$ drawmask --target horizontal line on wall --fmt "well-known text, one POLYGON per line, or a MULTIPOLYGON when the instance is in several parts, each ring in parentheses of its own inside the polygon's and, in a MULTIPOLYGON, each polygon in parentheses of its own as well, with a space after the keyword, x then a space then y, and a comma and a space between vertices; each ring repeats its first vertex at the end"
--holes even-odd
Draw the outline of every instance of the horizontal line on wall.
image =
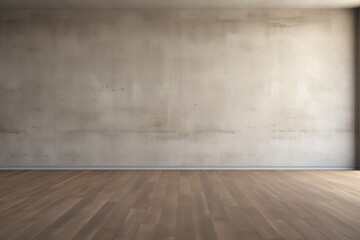
POLYGON ((24 166, 26 167, 18 166, 11 166, 7 167, 0 167, 0 170, 355 170, 355 167, 347 167, 317 166, 270 166, 266 167, 260 166, 202 166, 24 166))

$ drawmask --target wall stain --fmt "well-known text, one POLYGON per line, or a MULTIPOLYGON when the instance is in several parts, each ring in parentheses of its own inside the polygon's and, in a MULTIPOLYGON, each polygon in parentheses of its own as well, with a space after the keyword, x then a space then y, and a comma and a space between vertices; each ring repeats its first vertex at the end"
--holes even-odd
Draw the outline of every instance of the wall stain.
POLYGON ((19 134, 21 131, 20 130, 12 129, 0 129, 0 133, 9 134, 19 134))

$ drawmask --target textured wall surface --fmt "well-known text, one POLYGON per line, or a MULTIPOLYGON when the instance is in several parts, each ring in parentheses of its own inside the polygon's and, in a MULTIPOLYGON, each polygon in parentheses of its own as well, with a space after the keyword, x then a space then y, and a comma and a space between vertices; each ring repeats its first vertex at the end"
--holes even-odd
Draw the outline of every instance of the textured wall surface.
POLYGON ((1 10, 0 15, 0 166, 355 166, 355 82, 357 77, 356 54, 356 10, 51 10, 1 10))
POLYGON ((314 8, 318 8, 322 9, 327 8, 356 8, 360 7, 360 3, 359 0, 215 0, 140 0, 67 0, 0 0, 0 8, 21 8, 19 9, 33 8, 48 9, 46 8, 73 9, 95 9, 108 8, 112 9, 116 8, 137 9, 171 9, 175 8, 196 9, 203 8, 207 9, 216 8, 224 8, 228 9, 241 8, 257 8, 264 9, 268 8, 272 9, 297 8, 309 9, 314 8))

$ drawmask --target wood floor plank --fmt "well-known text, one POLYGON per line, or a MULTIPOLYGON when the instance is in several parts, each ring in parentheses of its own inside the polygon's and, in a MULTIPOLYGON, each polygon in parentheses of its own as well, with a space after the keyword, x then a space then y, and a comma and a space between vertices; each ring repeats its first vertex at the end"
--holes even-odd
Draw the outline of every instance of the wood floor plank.
POLYGON ((92 240, 112 240, 115 236, 117 232, 116 230, 105 229, 101 229, 103 230, 98 231, 92 240))
POLYGON ((291 218, 286 218, 286 220, 291 226, 293 228, 306 239, 326 240, 327 238, 322 234, 318 231, 313 228, 313 226, 309 225, 305 220, 298 217, 289 217, 291 218))
POLYGON ((218 239, 214 226, 207 204, 205 197, 203 192, 199 191, 198 192, 196 188, 194 188, 193 196, 194 202, 194 211, 193 209, 195 224, 197 239, 202 240, 216 240, 218 239))
POLYGON ((296 240, 305 240, 305 238, 300 234, 290 225, 285 221, 281 219, 269 219, 266 221, 268 221, 283 238, 283 239, 296 240))
POLYGON ((103 206, 84 226, 75 236, 73 239, 76 240, 83 240, 92 239, 100 228, 104 223, 106 219, 110 216, 112 210, 114 209, 115 205, 114 203, 107 203, 103 205, 103 206))
POLYGON ((176 227, 176 239, 179 240, 196 240, 196 232, 194 224, 193 206, 187 206, 179 205, 178 208, 177 212, 176 227))
POLYGON ((237 234, 233 227, 233 226, 230 221, 222 219, 221 220, 217 220, 213 221, 214 226, 218 237, 218 239, 237 240, 238 238, 237 234))
POLYGON ((134 238, 134 240, 145 240, 152 239, 154 235, 157 228, 157 225, 155 224, 140 224, 139 228, 134 238))
POLYGON ((175 174, 171 178, 168 186, 167 187, 167 193, 164 200, 165 200, 160 218, 154 237, 157 238, 164 238, 175 237, 176 233, 176 228, 177 204, 179 192, 179 179, 178 172, 174 172, 175 174))

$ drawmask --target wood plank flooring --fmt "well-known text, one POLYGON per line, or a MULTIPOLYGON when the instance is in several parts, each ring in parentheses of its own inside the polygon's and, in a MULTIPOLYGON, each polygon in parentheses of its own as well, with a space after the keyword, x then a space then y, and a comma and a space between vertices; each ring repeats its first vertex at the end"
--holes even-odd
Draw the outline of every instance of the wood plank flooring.
POLYGON ((85 240, 89 239, 106 240, 234 240, 296 239, 323 240, 360 239, 360 171, 0 171, 0 240, 85 240))

